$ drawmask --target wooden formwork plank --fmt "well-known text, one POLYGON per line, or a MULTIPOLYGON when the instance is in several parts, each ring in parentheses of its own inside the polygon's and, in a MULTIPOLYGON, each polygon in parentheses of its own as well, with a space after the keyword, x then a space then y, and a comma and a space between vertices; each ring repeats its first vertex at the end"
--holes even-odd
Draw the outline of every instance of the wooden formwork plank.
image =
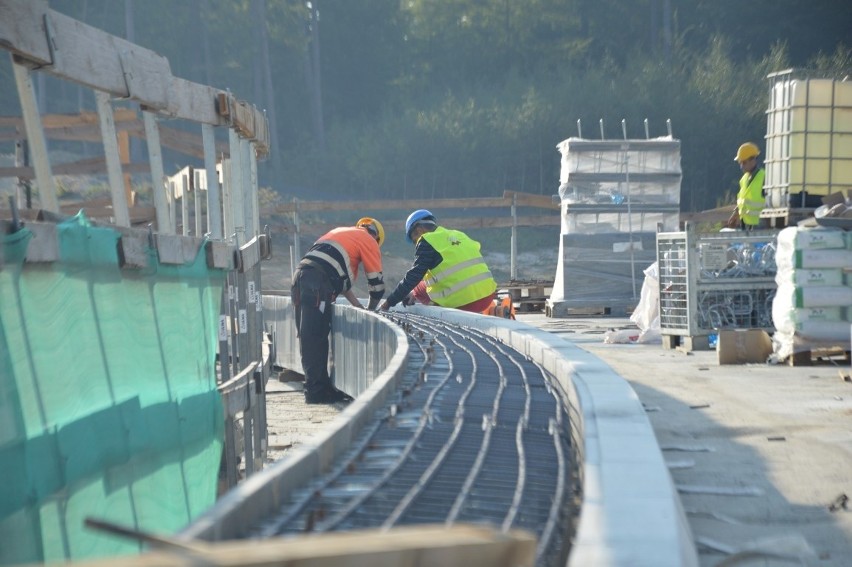
POLYGON ((133 268, 140 269, 149 267, 150 258, 149 254, 150 240, 149 234, 145 230, 115 227, 121 234, 118 244, 120 266, 123 268, 133 268))
POLYGON ((0 2, 0 43, 7 47, 12 53, 25 56, 29 59, 40 64, 49 64, 51 60, 51 54, 46 37, 43 16, 48 10, 48 0, 29 0, 31 1, 0 2))
POLYGON ((166 264, 181 265, 193 261, 197 254, 201 243, 201 239, 188 236, 178 235, 169 235, 157 234, 155 239, 160 262, 166 264))
POLYGON ((50 9, 46 0, 4 0, 0 5, 0 44, 17 56, 20 62, 32 68, 38 68, 47 73, 117 97, 134 99, 150 109, 180 118, 217 125, 226 123, 216 110, 216 96, 222 91, 172 76, 168 59, 152 51, 50 9))
MULTIPOLYGON (((297 566, 302 567, 336 567, 342 565, 380 565, 384 567, 406 567, 414 565, 439 565, 443 567, 467 567, 481 565, 492 567, 532 567, 535 563, 536 537, 532 534, 522 530, 510 530, 506 532, 488 526, 458 525, 450 527, 427 525, 397 527, 388 531, 366 530, 317 534, 306 537, 226 542, 211 544, 199 542, 186 543, 186 550, 175 549, 172 553, 158 552, 135 556, 122 556, 121 564, 127 567, 185 567, 212 560, 218 566, 269 567, 297 566)), ((74 563, 79 567, 99 567, 116 564, 114 557, 74 563)))

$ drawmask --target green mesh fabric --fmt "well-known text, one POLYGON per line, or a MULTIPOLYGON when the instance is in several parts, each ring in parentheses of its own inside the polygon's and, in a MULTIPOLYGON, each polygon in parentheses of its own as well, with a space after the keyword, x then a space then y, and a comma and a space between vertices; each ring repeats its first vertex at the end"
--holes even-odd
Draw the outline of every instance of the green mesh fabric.
POLYGON ((91 516, 158 533, 174 533, 214 503, 222 445, 224 416, 216 381, 217 320, 225 271, 207 269, 203 245, 195 261, 181 266, 160 265, 155 250, 150 250, 149 269, 119 270, 117 248, 119 233, 110 228, 94 227, 81 215, 58 225, 60 261, 47 264, 24 264, 33 233, 25 229, 10 235, 0 235, 0 482, 0 564, 72 559, 137 552, 138 544, 83 527, 85 518, 91 516))

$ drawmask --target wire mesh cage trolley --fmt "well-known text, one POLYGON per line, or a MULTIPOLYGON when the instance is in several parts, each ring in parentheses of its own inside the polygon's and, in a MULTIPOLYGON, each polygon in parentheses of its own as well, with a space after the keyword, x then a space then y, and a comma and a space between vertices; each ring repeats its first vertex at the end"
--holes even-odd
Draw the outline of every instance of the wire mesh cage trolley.
POLYGON ((737 231, 700 234, 688 222, 684 232, 657 232, 656 243, 659 272, 660 320, 664 348, 684 347, 688 350, 704 350, 710 348, 711 338, 721 329, 737 329, 752 328, 773 331, 772 304, 776 289, 775 274, 776 233, 772 231, 737 231))

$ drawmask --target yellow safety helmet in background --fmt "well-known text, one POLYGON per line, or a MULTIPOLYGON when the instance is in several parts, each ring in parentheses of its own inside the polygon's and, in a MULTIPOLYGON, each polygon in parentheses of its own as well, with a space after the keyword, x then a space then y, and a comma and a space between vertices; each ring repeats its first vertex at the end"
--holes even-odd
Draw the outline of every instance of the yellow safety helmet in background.
POLYGON ((761 153, 757 145, 751 142, 746 142, 741 145, 738 149, 735 159, 736 162, 742 162, 754 157, 755 157, 761 153))
POLYGON ((363 217, 356 222, 356 227, 366 228, 369 233, 377 240, 379 246, 382 246, 385 238, 385 232, 381 223, 376 219, 369 217, 363 217))

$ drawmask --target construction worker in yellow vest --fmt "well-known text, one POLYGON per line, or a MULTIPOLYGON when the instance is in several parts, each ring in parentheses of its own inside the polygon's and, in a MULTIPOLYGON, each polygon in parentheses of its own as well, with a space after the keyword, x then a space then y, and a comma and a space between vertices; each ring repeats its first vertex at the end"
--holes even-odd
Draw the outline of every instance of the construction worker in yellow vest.
POLYGON ((760 222, 760 214, 765 202, 764 186, 765 170, 758 166, 757 158, 760 153, 758 146, 750 141, 739 146, 735 159, 744 173, 739 182, 739 191, 737 195, 737 205, 726 225, 730 228, 737 228, 748 230, 757 228, 760 222))
POLYGON ((421 209, 411 213, 406 222, 405 230, 408 241, 415 245, 415 261, 403 278, 379 308, 384 311, 401 302, 406 305, 416 302, 480 313, 493 303, 496 289, 496 283, 480 252, 480 244, 461 231, 449 229, 439 226, 433 214, 429 210, 421 209))

